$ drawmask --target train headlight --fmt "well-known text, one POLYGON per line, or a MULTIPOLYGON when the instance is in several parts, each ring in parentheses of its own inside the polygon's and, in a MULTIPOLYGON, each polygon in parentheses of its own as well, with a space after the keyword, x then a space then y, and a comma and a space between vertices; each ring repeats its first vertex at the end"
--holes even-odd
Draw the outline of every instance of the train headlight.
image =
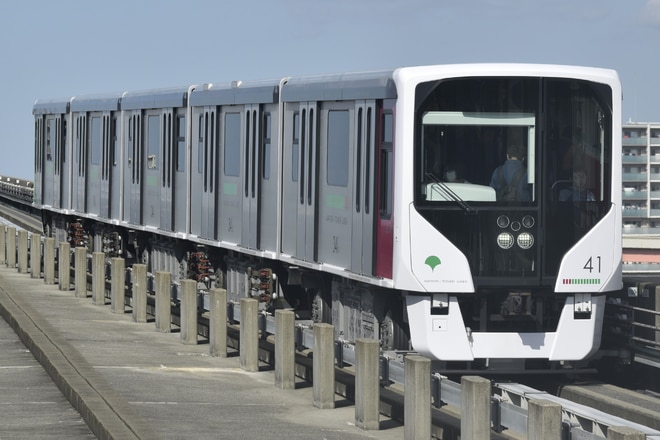
POLYGON ((535 223, 535 218, 530 215, 526 215, 522 220, 522 224, 525 228, 529 228, 533 227, 535 223))
POLYGON ((503 232, 498 235, 497 239, 497 243, 500 248, 505 249, 510 249, 513 245, 515 240, 512 234, 508 232, 503 232))
POLYGON ((501 228, 505 228, 509 225, 510 221, 508 217, 505 215, 500 215, 497 219, 497 225, 501 228))
POLYGON ((534 236, 530 233, 526 232, 522 232, 524 233, 519 234, 517 238, 517 243, 519 247, 526 250, 531 248, 533 246, 534 242, 534 236))

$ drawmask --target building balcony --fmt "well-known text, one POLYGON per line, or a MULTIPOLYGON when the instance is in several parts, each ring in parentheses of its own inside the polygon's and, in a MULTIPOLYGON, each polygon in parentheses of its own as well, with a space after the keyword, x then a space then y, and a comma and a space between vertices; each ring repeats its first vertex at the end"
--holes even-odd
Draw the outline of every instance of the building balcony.
POLYGON ((651 191, 650 195, 651 197, 651 199, 660 199, 660 191, 651 191))
POLYGON ((633 146, 648 145, 648 139, 645 135, 644 137, 631 137, 625 138, 625 136, 622 140, 622 145, 625 146, 633 146))
POLYGON ((648 174, 644 173, 623 173, 622 178, 625 183, 625 181, 636 182, 646 182, 648 174))
POLYGON ((660 209, 654 208, 653 207, 650 211, 650 217, 660 217, 660 209))
POLYGON ((635 218, 641 217, 646 218, 648 214, 646 209, 645 208, 641 209, 624 208, 622 211, 622 216, 630 218, 631 217, 637 217, 635 218))
MULTIPOLYGON (((623 155, 622 160, 624 164, 632 164, 647 163, 647 159, 649 157, 646 155, 623 155)), ((660 161, 660 158, 657 160, 660 161)))
POLYGON ((651 155, 650 158, 650 162, 653 163, 660 163, 660 155, 651 155))
MULTIPOLYGON (((622 198, 625 200, 646 200, 648 195, 648 191, 622 191, 622 198)), ((658 193, 660 197, 660 192, 658 192, 658 193)))

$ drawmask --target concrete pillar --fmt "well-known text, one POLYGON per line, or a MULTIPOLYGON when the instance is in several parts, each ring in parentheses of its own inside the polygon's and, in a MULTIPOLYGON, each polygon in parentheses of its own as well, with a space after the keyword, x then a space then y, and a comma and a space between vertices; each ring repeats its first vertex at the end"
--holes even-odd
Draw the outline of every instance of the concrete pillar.
POLYGON ((540 400, 530 400, 528 404, 527 438, 543 440, 561 440, 562 436, 562 406, 557 403, 539 399, 540 400))
POLYGON ((116 257, 111 259, 111 309, 112 313, 121 314, 125 313, 125 288, 126 282, 125 263, 124 258, 116 257))
POLYGON ((161 332, 167 333, 171 332, 171 272, 159 271, 155 273, 155 282, 156 296, 155 300, 156 304, 156 312, 155 321, 156 329, 161 332))
POLYGON ((431 438, 431 396, 430 383, 431 363, 430 359, 416 355, 405 356, 404 365, 404 440, 425 440, 431 438))
POLYGON ((104 252, 92 252, 92 300, 95 305, 105 305, 105 283, 106 279, 105 266, 105 256, 104 252))
POLYGON ((209 322, 209 333, 210 355, 216 357, 227 357, 227 289, 217 288, 210 289, 209 322))
POLYGON ((7 256, 6 247, 6 225, 2 224, 1 226, 0 224, 0 264, 6 264, 6 254, 7 256))
POLYGON ((147 322, 147 272, 145 264, 134 264, 132 267, 131 281, 132 279, 132 316, 134 322, 143 323, 147 322))
POLYGON ((48 237, 44 239, 44 280, 46 284, 55 284, 55 241, 53 237, 48 237))
POLYGON ((240 366, 244 371, 254 372, 258 371, 258 344, 259 340, 258 317, 258 300, 251 298, 240 298, 240 333, 239 348, 240 366))
POLYGON ((87 298, 87 249, 84 247, 76 247, 74 251, 75 257, 75 296, 79 298, 87 298))
POLYGON ((290 310, 285 310, 277 309, 275 313, 275 386, 282 389, 295 389, 295 313, 290 310))
POLYGON ((12 268, 16 268, 16 228, 11 226, 7 227, 6 240, 6 261, 7 267, 12 268))
POLYGON ((331 324, 319 323, 313 325, 314 339, 313 364, 313 405, 318 408, 323 409, 333 409, 335 406, 335 365, 334 328, 331 324))
POLYGON ((180 314, 181 324, 181 329, 180 336, 182 344, 195 345, 198 343, 198 333, 197 329, 198 319, 197 296, 197 282, 193 280, 182 280, 181 285, 182 293, 180 314))
POLYGON ((27 230, 21 229, 18 232, 18 273, 28 273, 28 234, 27 230))
POLYGON ((645 440, 647 435, 642 432, 637 430, 629 427, 610 426, 607 431, 607 440, 645 440))
POLYGON ((30 241, 30 262, 31 278, 37 279, 41 277, 41 234, 32 234, 30 241))
POLYGON ((462 376, 461 381, 461 438, 472 440, 489 440, 491 427, 491 383, 487 379, 475 376, 462 376))
POLYGON ((59 247, 59 252, 57 260, 58 264, 58 270, 59 290, 70 290, 70 268, 71 263, 70 244, 67 242, 60 242, 59 247))
POLYGON ((356 339, 356 370, 355 403, 355 421, 357 427, 366 430, 379 430, 379 401, 380 394, 379 371, 379 356, 380 342, 375 339, 356 339))

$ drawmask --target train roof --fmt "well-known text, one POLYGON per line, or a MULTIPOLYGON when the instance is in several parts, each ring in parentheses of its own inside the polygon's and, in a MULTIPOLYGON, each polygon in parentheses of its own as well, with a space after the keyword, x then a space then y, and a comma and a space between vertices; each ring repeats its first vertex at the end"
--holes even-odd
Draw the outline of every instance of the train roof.
POLYGON ((60 98, 62 99, 44 100, 37 100, 33 106, 33 111, 31 112, 35 115, 40 114, 61 114, 68 113, 70 106, 70 98, 60 98))
POLYGON ((121 102, 121 110, 127 110, 148 109, 152 108, 185 107, 187 104, 188 95, 191 88, 190 86, 180 86, 180 87, 161 89, 132 92, 125 92, 121 102))
POLYGON ((114 93, 116 94, 96 95, 91 95, 71 98, 71 111, 74 112, 103 111, 115 111, 119 110, 119 106, 121 101, 122 95, 121 93, 114 93))
POLYGON ((383 99, 396 98, 397 94, 392 70, 382 71, 361 72, 289 78, 281 91, 281 97, 283 102, 326 100, 359 99, 383 99))
POLYGON ((191 106, 244 104, 253 103, 258 104, 278 102, 281 80, 277 80, 253 81, 255 82, 232 81, 231 83, 209 84, 204 85, 196 89, 191 93, 190 100, 191 106))

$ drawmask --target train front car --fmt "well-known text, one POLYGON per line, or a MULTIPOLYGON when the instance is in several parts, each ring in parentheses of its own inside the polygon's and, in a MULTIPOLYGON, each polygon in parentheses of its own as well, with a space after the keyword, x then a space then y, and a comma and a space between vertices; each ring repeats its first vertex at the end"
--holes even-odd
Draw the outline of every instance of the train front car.
POLYGON ((394 282, 405 293, 413 347, 419 352, 440 360, 545 359, 551 361, 582 360, 599 347, 606 292, 621 289, 621 205, 620 84, 616 73, 610 70, 542 65, 467 65, 402 69, 394 74, 399 94, 396 112, 395 214, 394 282))

